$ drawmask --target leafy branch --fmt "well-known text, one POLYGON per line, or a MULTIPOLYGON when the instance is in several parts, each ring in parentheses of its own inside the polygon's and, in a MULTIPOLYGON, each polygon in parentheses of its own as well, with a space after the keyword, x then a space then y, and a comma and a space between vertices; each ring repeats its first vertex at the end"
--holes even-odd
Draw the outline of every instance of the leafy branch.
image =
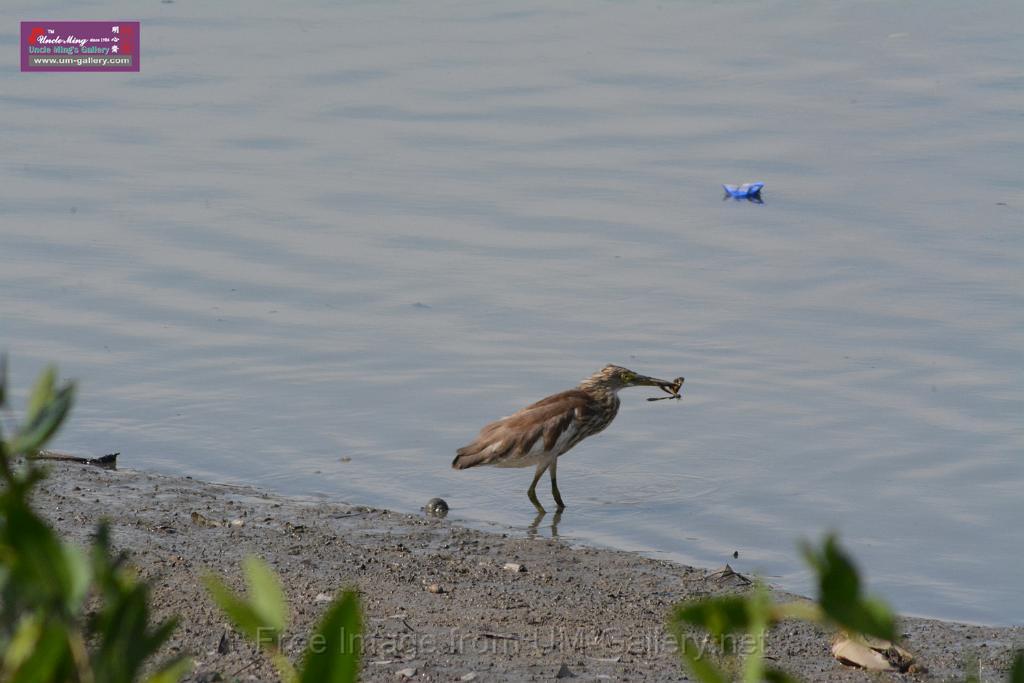
MULTIPOLYGON (((75 385, 69 381, 58 387, 56 370, 52 365, 41 374, 27 402, 23 424, 15 425, 10 439, 5 439, 0 425, 0 673, 0 680, 13 682, 64 681, 83 683, 128 683, 140 679, 148 661, 167 640, 175 627, 174 619, 150 625, 149 588, 126 567, 123 557, 111 552, 108 527, 101 523, 89 553, 61 540, 53 530, 30 506, 30 494, 46 474, 32 459, 58 431, 74 403, 75 385), (92 595, 100 602, 91 619, 85 616, 85 605, 92 595)), ((174 683, 190 670, 190 663, 185 657, 168 660, 145 679, 151 683, 174 683)), ((0 408, 7 408, 6 357, 0 357, 0 408)))
POLYGON ((358 676, 362 628, 358 597, 356 591, 348 591, 332 603, 308 642, 303 658, 301 669, 296 670, 281 648, 280 643, 287 626, 287 604, 279 578, 265 562, 255 557, 248 557, 243 564, 247 590, 244 597, 235 593, 219 578, 211 574, 204 578, 207 590, 243 636, 254 642, 271 660, 285 683, 352 683, 358 676))

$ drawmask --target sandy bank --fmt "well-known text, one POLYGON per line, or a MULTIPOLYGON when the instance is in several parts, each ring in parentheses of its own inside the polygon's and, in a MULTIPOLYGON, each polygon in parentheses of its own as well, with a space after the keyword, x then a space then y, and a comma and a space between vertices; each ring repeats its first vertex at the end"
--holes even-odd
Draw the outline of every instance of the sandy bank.
MULTIPOLYGON (((251 553, 265 558, 282 575, 292 608, 292 639, 284 644, 297 657, 307 633, 338 589, 356 585, 362 594, 366 625, 363 680, 398 680, 402 670, 415 669, 415 680, 550 680, 569 671, 579 680, 683 680, 673 643, 662 628, 668 610, 678 600, 738 589, 713 570, 702 570, 612 550, 573 547, 554 539, 513 537, 462 528, 447 521, 361 507, 290 499, 253 489, 129 471, 112 472, 79 465, 55 464, 34 501, 63 534, 83 543, 102 516, 111 520, 115 546, 128 551, 142 574, 154 581, 154 601, 159 615, 179 614, 182 619, 171 646, 196 658, 193 679, 274 680, 272 667, 228 627, 201 587, 200 578, 207 569, 226 575, 233 586, 240 587, 240 561, 251 553), (523 564, 526 572, 504 570, 505 563, 523 564)), ((1004 680, 1012 647, 1024 647, 1024 627, 994 628, 908 618, 902 622, 907 645, 929 669, 928 674, 884 677, 880 680, 948 680, 960 675, 967 653, 978 655, 985 680, 1004 680)), ((826 634, 796 623, 772 632, 767 649, 778 665, 808 680, 879 680, 873 676, 845 668, 831 658, 826 634)))

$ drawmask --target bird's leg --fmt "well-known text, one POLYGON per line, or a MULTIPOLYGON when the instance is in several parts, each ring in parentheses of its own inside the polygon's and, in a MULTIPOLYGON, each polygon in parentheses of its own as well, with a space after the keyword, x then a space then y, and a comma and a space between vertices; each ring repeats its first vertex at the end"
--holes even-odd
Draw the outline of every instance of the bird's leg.
POLYGON ((542 475, 549 465, 548 463, 540 463, 537 467, 533 480, 528 490, 528 497, 540 514, 546 512, 544 508, 539 501, 536 494, 536 486, 542 475))
POLYGON ((557 459, 550 464, 549 472, 552 489, 552 494, 557 506, 559 512, 565 509, 566 506, 561 497, 557 484, 556 476, 557 466, 557 459))

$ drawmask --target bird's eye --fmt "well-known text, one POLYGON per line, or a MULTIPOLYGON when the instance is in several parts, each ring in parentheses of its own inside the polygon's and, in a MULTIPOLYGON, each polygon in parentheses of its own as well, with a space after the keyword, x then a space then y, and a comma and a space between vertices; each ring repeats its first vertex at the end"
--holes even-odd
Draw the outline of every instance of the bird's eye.
POLYGON ((623 378, 624 382, 629 382, 633 381, 636 377, 636 376, 633 372, 631 372, 624 373, 623 378))

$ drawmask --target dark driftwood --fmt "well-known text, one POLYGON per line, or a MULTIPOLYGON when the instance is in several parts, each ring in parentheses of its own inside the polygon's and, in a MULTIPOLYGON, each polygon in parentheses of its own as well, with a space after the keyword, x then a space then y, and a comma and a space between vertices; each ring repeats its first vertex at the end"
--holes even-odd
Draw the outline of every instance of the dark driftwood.
POLYGON ((42 451, 31 459, 38 460, 53 460, 91 465, 109 469, 116 469, 116 462, 119 452, 109 454, 95 458, 89 458, 51 451, 42 451))

